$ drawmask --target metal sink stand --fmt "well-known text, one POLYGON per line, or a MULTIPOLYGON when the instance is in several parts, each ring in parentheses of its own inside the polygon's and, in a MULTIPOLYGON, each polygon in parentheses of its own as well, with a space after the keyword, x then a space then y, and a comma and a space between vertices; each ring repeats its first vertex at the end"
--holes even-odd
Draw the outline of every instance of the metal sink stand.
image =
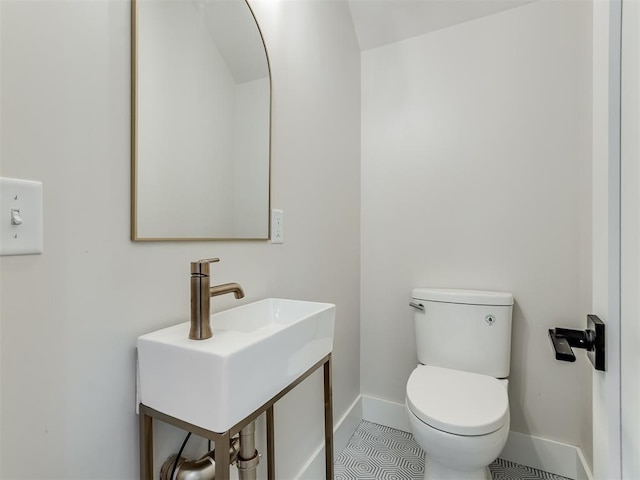
MULTIPOLYGON (((141 403, 139 407, 140 459, 140 480, 152 480, 153 474, 153 419, 159 420, 214 442, 217 450, 223 452, 229 452, 231 439, 243 428, 258 418, 262 413, 266 412, 266 439, 268 480, 276 480, 274 456, 274 404, 323 365, 324 369, 324 418, 325 440, 325 462, 326 480, 333 480, 333 430, 331 352, 279 393, 229 430, 221 433, 210 431, 155 410, 141 403)), ((230 469, 229 454, 216 455, 216 480, 230 480, 230 469)))

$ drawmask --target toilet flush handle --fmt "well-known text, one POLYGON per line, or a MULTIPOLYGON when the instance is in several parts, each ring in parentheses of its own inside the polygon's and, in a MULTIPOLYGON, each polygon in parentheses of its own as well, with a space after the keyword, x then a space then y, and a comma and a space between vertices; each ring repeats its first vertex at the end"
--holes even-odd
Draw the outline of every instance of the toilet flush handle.
POLYGON ((425 308, 423 304, 410 301, 409 304, 412 307, 417 309, 421 311, 424 311, 425 308))

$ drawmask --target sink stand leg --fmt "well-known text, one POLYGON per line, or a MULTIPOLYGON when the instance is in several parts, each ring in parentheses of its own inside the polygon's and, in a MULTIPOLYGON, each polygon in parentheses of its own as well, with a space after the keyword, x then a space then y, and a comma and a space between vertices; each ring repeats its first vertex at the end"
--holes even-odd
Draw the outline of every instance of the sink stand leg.
POLYGON ((266 440, 267 454, 267 476, 268 480, 276 480, 275 473, 274 431, 274 408, 272 404, 266 411, 266 430, 267 436, 266 440))
POLYGON ((153 470, 153 437, 152 418, 141 411, 139 413, 139 435, 140 457, 140 480, 152 480, 153 470))
POLYGON ((216 480, 230 480, 230 463, 229 454, 231 439, 229 431, 227 431, 215 439, 215 449, 223 454, 215 456, 216 468, 216 475, 215 473, 216 480))
POLYGON ((333 420, 332 397, 332 375, 331 364, 332 360, 331 353, 324 365, 324 408, 325 430, 325 462, 326 480, 333 480, 334 473, 333 464, 333 420))

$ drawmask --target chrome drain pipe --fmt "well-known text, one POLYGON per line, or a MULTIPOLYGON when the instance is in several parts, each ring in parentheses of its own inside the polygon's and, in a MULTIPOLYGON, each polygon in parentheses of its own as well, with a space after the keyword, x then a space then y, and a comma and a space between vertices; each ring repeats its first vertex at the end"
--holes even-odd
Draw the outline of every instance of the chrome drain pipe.
POLYGON ((257 480, 257 466, 259 462, 259 455, 255 447, 255 422, 252 422, 240 431, 240 446, 237 458, 237 465, 239 476, 239 480, 257 480))
MULTIPOLYGON (((177 454, 173 454, 168 457, 163 464, 160 471, 160 480, 215 480, 215 450, 211 450, 198 460, 189 460, 184 457, 177 458, 177 454)), ((232 439, 229 451, 230 464, 234 464, 238 456, 240 439, 236 437, 232 439)))

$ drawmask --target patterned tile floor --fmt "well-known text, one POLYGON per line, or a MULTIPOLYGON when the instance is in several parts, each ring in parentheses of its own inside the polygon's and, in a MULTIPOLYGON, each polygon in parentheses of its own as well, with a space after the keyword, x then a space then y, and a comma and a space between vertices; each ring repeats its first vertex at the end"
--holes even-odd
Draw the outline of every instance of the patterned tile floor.
MULTIPOLYGON (((359 426, 346 447, 336 460, 335 465, 335 480, 423 480, 424 465, 425 461, 423 452, 414 440, 411 434, 369 422, 363 421, 359 426)), ((571 480, 566 478, 499 459, 489 466, 493 480, 571 480)))

